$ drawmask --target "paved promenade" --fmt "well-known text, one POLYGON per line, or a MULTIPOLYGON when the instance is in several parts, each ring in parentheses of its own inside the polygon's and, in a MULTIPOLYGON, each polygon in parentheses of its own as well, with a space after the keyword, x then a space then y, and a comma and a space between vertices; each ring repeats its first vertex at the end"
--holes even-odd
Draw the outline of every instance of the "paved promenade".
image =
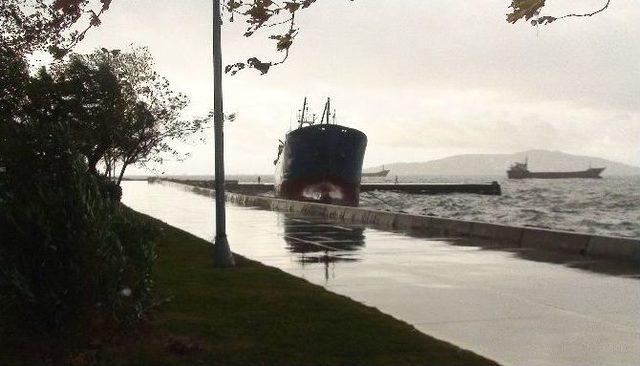
MULTIPOLYGON (((388 232, 333 222, 323 219, 228 205, 228 229, 229 241, 233 251, 285 271, 374 307, 414 325, 420 331, 474 351, 506 365, 640 365, 640 267, 601 261, 586 261, 581 257, 571 257, 530 250, 492 250, 465 239, 412 237, 400 232, 388 232)), ((130 207, 209 240, 213 237, 214 199, 173 186, 140 182, 125 182, 123 201, 130 207)))

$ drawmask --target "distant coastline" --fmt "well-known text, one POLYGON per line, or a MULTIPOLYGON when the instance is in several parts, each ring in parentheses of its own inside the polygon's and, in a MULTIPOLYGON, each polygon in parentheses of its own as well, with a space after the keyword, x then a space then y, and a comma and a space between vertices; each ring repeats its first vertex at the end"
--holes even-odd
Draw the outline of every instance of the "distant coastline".
MULTIPOLYGON (((602 176, 640 176, 640 167, 591 156, 574 155, 558 151, 538 150, 530 150, 509 154, 470 154, 458 155, 422 162, 407 162, 385 163, 384 168, 390 170, 389 176, 397 175, 401 176, 412 175, 435 176, 439 175, 454 176, 506 176, 506 171, 511 164, 518 161, 523 161, 528 158, 530 169, 538 171, 577 171, 586 169, 591 166, 607 167, 602 176)), ((376 171, 380 169, 382 165, 368 168, 364 172, 376 171)))
MULTIPOLYGON (((460 177, 490 177, 495 178, 506 177, 506 171, 512 163, 528 158, 530 169, 540 171, 570 171, 583 170, 592 167, 606 167, 602 177, 629 176, 640 176, 640 167, 592 156, 574 155, 558 151, 540 150, 529 150, 510 154, 471 154, 457 155, 421 162, 404 162, 386 163, 376 166, 370 166, 363 169, 363 173, 371 173, 389 169, 387 179, 399 176, 460 177)), ((124 176, 130 180, 145 179, 149 176, 159 176, 173 178, 188 177, 192 179, 212 179, 214 172, 210 174, 133 174, 124 176)), ((259 175, 264 183, 272 182, 273 172, 258 174, 227 174, 232 179, 238 179, 242 181, 254 181, 259 175)))

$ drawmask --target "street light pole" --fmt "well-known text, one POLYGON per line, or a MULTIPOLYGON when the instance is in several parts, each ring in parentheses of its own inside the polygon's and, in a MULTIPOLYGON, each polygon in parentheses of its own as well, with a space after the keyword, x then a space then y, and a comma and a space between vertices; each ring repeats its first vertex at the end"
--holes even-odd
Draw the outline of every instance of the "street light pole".
POLYGON ((224 164, 224 145, 223 126, 224 120, 222 86, 222 65, 221 42, 221 25, 220 0, 213 0, 213 55, 214 77, 214 107, 215 163, 215 201, 216 231, 213 249, 213 261, 215 267, 229 267, 234 266, 234 259, 229 246, 226 235, 225 201, 224 186, 225 181, 224 164))

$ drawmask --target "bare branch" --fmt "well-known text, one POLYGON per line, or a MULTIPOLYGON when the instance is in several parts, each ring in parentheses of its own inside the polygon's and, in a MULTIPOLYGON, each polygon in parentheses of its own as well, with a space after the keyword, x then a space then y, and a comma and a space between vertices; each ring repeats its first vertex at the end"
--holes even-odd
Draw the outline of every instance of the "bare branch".
POLYGON ((590 17, 594 15, 598 14, 602 12, 608 8, 611 2, 611 0, 607 0, 604 6, 598 10, 595 11, 590 13, 580 14, 568 14, 560 17, 557 19, 561 19, 571 17, 590 17))

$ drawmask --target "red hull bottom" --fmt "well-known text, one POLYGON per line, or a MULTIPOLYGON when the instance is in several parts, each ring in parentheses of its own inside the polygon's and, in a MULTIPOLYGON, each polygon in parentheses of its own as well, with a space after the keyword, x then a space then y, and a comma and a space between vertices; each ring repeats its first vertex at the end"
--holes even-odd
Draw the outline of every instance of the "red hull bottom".
POLYGON ((276 187, 276 194, 280 197, 288 199, 349 206, 357 206, 359 202, 359 184, 348 183, 337 179, 328 179, 318 180, 307 180, 283 181, 279 187, 276 187))

